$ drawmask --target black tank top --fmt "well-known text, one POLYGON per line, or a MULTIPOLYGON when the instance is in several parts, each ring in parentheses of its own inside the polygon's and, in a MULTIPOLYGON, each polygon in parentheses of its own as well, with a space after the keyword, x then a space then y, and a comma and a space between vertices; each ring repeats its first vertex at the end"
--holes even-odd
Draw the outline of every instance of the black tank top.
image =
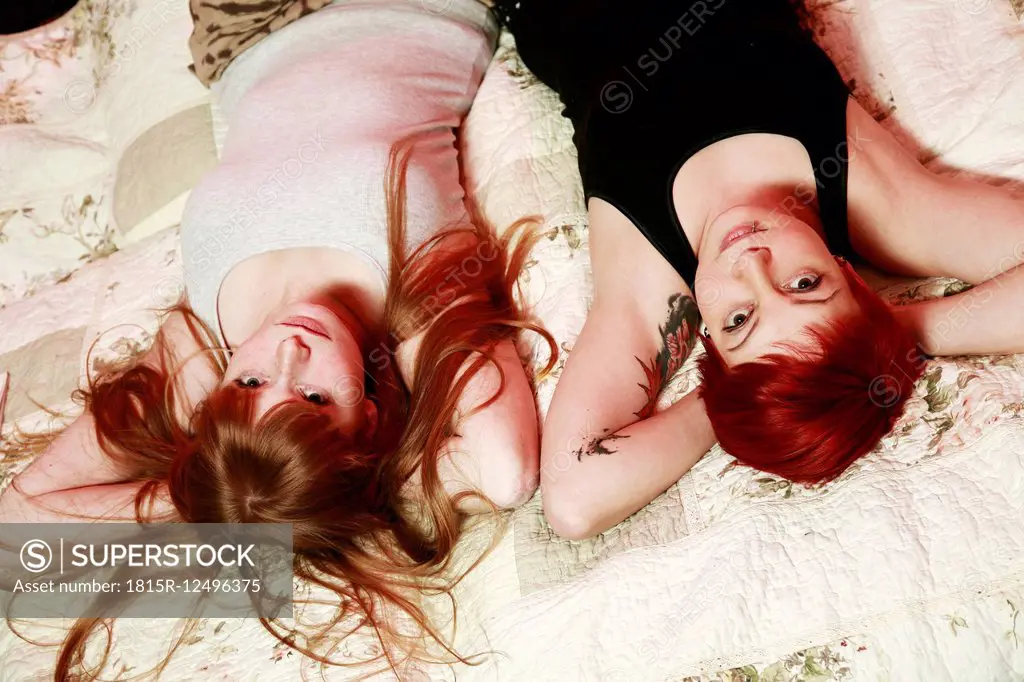
POLYGON ((523 62, 538 78, 561 95, 565 116, 573 121, 585 196, 603 198, 627 216, 693 289, 697 258, 680 225, 672 198, 672 185, 680 167, 698 151, 722 139, 747 133, 770 133, 794 138, 807 149, 816 186, 819 211, 829 248, 835 253, 854 260, 847 229, 847 174, 846 109, 849 91, 830 59, 801 28, 798 17, 787 0, 708 0, 681 4, 664 0, 498 0, 497 13, 513 34, 523 62))

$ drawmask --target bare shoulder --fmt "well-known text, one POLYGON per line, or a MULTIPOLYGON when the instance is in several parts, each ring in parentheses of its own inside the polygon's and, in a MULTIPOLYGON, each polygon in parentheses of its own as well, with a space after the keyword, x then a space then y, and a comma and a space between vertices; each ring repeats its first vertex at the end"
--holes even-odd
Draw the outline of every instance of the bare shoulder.
POLYGON ((920 200, 940 190, 934 181, 934 175, 920 164, 911 152, 851 97, 847 111, 847 134, 849 161, 848 200, 849 230, 852 246, 859 255, 878 268, 894 274, 913 276, 929 276, 928 266, 919 258, 918 243, 923 237, 924 226, 916 223, 907 216, 909 199, 920 200))
POLYGON ((848 136, 850 140, 849 219, 851 242, 855 250, 873 265, 894 274, 914 276, 949 276, 973 283, 982 282, 1015 265, 1024 257, 1024 203, 1002 187, 962 175, 937 174, 924 167, 887 131, 851 100, 848 115, 848 136))

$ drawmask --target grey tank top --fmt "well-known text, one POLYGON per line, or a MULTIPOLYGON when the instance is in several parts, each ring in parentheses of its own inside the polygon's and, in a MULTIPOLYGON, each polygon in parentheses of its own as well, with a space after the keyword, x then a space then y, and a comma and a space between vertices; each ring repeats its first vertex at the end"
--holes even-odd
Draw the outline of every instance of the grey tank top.
POLYGON ((489 11, 475 0, 339 0, 273 33, 235 59, 213 89, 227 125, 220 163, 195 187, 184 209, 181 232, 186 291, 194 311, 214 329, 219 329, 218 292, 231 269, 251 257, 282 249, 317 247, 339 249, 359 256, 378 271, 385 286, 389 253, 384 182, 391 146, 413 135, 416 141, 407 176, 406 245, 412 249, 439 231, 467 220, 454 132, 467 113, 494 50, 497 28, 489 11), (444 2, 443 13, 432 5, 444 2))

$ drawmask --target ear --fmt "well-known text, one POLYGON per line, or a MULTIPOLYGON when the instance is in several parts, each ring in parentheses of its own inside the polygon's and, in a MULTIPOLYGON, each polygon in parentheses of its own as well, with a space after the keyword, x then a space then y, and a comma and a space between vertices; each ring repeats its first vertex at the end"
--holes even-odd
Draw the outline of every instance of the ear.
POLYGON ((713 345, 713 341, 710 336, 709 331, 706 324, 702 322, 699 327, 698 334, 699 337, 705 345, 713 345))
POLYGON ((363 402, 365 418, 365 431, 366 435, 372 437, 376 432, 378 426, 379 418, 378 408, 375 402, 366 398, 363 402))

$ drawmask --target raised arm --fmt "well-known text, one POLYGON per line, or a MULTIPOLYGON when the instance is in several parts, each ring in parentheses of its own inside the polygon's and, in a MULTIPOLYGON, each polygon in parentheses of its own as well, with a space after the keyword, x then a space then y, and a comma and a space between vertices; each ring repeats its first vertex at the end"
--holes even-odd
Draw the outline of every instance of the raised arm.
POLYGON ((1024 353, 1024 266, 1018 264, 1011 269, 983 282, 976 287, 952 296, 914 303, 897 308, 897 316, 916 336, 925 352, 934 356, 1007 354, 1024 353))
POLYGON ((890 272, 912 276, 948 276, 973 284, 974 288, 949 297, 897 307, 897 316, 916 334, 925 352, 934 355, 1024 353, 1024 273, 1020 266, 1024 259, 1024 197, 1015 198, 1005 189, 965 178, 944 176, 930 172, 851 100, 848 116, 851 144, 850 184, 851 236, 856 249, 875 265, 890 272))
POLYGON ((923 273, 957 278, 976 286, 957 295, 913 303, 898 310, 898 315, 916 334, 925 352, 932 355, 1002 354, 1024 352, 1024 246, 1024 201, 1014 198, 1004 189, 965 179, 941 177, 929 173, 912 181, 900 192, 905 202, 898 214, 902 219, 892 229, 905 229, 915 241, 906 247, 918 261, 923 273))
MULTIPOLYGON (((546 420, 542 454, 541 482, 546 519, 558 534, 569 539, 582 539, 607 530, 649 503, 676 482, 709 450, 716 440, 701 400, 694 390, 662 412, 653 412, 659 386, 670 378, 692 348, 692 335, 683 346, 683 352, 671 355, 680 327, 661 326, 661 349, 656 349, 650 337, 651 321, 635 311, 638 307, 597 300, 571 353, 546 420), (671 364, 658 362, 659 357, 674 357, 671 364), (642 348, 648 360, 640 361, 642 348)), ((682 305, 693 306, 692 298, 685 298, 682 305)), ((680 305, 677 298, 670 308, 680 305)))
POLYGON ((716 441, 702 403, 694 391, 659 414, 654 407, 662 386, 678 371, 694 346, 698 322, 697 306, 689 289, 676 272, 621 213, 601 200, 590 200, 590 250, 596 294, 584 327, 568 358, 543 427, 541 486, 546 518, 557 534, 570 539, 581 539, 604 531, 636 512, 679 480, 716 441))
POLYGON ((475 375, 460 398, 458 409, 459 415, 466 415, 459 423, 460 436, 451 439, 447 446, 448 455, 442 460, 441 474, 451 492, 463 488, 478 489, 500 508, 514 508, 529 500, 537 488, 540 451, 538 416, 534 395, 513 342, 509 340, 500 344, 495 350, 497 365, 489 364, 475 375), (482 410, 478 410, 500 387, 502 391, 496 401, 482 410), (504 376, 504 384, 502 388, 499 367, 504 376))
MULTIPOLYGON (((0 498, 0 522, 61 521, 82 521, 82 517, 111 519, 134 518, 134 499, 140 484, 126 481, 113 462, 99 446, 93 415, 86 411, 59 433, 40 455, 15 479, 0 498)), ((139 361, 165 372, 163 350, 169 345, 177 357, 185 357, 198 348, 181 313, 172 312, 164 322, 155 344, 139 361)), ((190 363, 184 384, 189 403, 194 404, 208 389, 214 377, 200 369, 205 363, 190 363)), ((162 496, 154 512, 169 512, 169 503, 162 496)))
POLYGON ((996 354, 1024 352, 1024 253, 1024 200, 1014 198, 1004 189, 968 180, 931 176, 921 181, 906 205, 906 222, 915 226, 918 233, 931 233, 919 247, 933 274, 958 278, 976 286, 953 296, 911 304, 903 314, 909 316, 925 351, 933 355, 996 354))
MULTIPOLYGON (((48 523, 101 521, 132 521, 136 519, 135 500, 141 484, 128 482, 91 485, 31 495, 15 487, 9 488, 0 499, 0 523, 48 523)), ((143 513, 146 518, 164 518, 173 519, 175 510, 167 494, 166 488, 162 488, 153 500, 143 505, 143 513)))
MULTIPOLYGON (((501 342, 493 353, 498 365, 488 364, 473 377, 460 397, 456 411, 462 416, 458 425, 459 435, 448 440, 439 462, 439 472, 446 491, 451 496, 469 490, 478 491, 500 508, 513 508, 527 501, 536 490, 539 461, 538 415, 533 393, 513 341, 501 342), (502 391, 495 401, 483 409, 478 409, 495 394, 500 386, 502 391), (504 375, 503 388, 499 368, 504 375)), ((397 355, 401 372, 407 383, 414 376, 415 358, 421 334, 402 344, 397 355)), ((467 498, 459 505, 463 510, 471 512, 490 508, 476 498, 467 498)))

